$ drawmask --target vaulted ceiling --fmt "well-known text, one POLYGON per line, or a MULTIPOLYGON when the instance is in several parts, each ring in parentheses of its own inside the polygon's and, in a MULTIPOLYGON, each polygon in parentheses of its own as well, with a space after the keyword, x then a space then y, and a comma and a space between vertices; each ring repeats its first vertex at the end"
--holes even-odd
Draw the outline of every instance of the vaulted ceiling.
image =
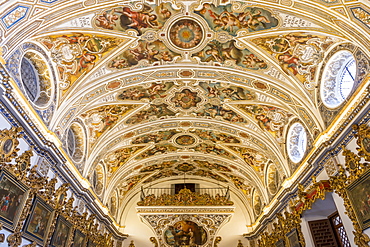
POLYGON ((333 54, 343 49, 351 52, 364 70, 358 69, 356 82, 361 82, 368 67, 368 52, 360 38, 365 35, 359 28, 367 28, 365 20, 369 13, 355 1, 346 8, 339 0, 223 1, 117 1, 90 0, 86 1, 44 1, 32 6, 28 4, 18 5, 13 12, 9 6, 8 14, 27 16, 29 25, 23 31, 28 35, 20 37, 21 31, 10 33, 6 41, 24 38, 20 50, 25 56, 18 55, 15 47, 3 46, 9 51, 7 68, 44 122, 62 141, 66 152, 82 175, 90 181, 98 197, 107 204, 118 223, 122 214, 117 208, 126 203, 143 186, 158 184, 170 180, 182 180, 184 175, 200 183, 206 181, 216 185, 229 186, 245 205, 252 222, 261 214, 263 206, 269 204, 285 179, 289 178, 307 158, 317 139, 332 123, 343 106, 332 108, 325 107, 320 96, 320 83, 324 66, 333 54), (298 143, 305 131, 307 144, 298 143), (33 74, 37 74, 38 85, 31 83, 33 74), (23 64, 18 68, 12 65, 12 61, 23 64))

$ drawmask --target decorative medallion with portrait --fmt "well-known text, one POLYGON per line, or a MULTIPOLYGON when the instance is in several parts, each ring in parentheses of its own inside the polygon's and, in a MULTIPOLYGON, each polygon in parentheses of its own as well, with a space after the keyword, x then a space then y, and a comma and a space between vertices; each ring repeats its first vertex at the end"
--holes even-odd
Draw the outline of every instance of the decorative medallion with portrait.
POLYGON ((11 138, 7 138, 3 140, 1 144, 1 152, 7 156, 7 155, 11 154, 12 150, 13 152, 14 147, 14 143, 12 139, 11 138))

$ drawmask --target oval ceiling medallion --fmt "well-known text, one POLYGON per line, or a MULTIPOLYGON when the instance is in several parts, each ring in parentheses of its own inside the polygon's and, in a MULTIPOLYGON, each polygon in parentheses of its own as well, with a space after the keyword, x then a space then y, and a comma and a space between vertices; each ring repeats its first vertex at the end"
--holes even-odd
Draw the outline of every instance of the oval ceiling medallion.
POLYGON ((196 141, 197 140, 193 137, 189 135, 182 135, 178 137, 177 137, 175 141, 178 145, 183 146, 188 146, 193 145, 196 141))
POLYGON ((204 35, 204 33, 200 24, 195 21, 191 19, 182 19, 176 22, 170 27, 169 32, 169 36, 171 43, 175 46, 180 49, 191 49, 197 46, 202 42, 204 35))

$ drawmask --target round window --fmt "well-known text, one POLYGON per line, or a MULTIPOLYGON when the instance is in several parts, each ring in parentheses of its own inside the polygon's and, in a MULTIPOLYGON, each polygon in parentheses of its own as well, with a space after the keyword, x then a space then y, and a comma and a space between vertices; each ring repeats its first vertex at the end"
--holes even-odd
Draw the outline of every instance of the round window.
POLYGON ((352 90, 356 76, 356 72, 357 68, 356 61, 352 53, 346 50, 341 50, 333 55, 328 61, 328 62, 324 69, 321 83, 320 92, 322 100, 325 106, 329 108, 335 108, 341 105, 347 98, 352 90))
POLYGON ((292 162, 297 163, 301 161, 304 156, 307 146, 307 135, 306 131, 302 125, 301 123, 295 122, 290 128, 288 132, 287 141, 287 147, 288 155, 292 162))

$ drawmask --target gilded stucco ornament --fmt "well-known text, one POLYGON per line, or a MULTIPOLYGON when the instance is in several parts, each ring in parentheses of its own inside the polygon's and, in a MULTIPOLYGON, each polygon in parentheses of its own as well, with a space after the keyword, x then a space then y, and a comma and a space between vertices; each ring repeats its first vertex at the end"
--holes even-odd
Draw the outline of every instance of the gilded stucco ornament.
POLYGON ((230 206, 234 204, 232 201, 228 200, 226 196, 221 195, 217 194, 214 196, 207 194, 200 194, 196 192, 192 192, 192 191, 184 187, 178 194, 174 195, 164 194, 156 197, 154 194, 148 195, 141 201, 136 204, 139 206, 230 206))
POLYGON ((287 239, 286 235, 295 229, 297 232, 301 246, 306 246, 301 227, 301 216, 304 211, 311 209, 314 202, 318 199, 324 200, 326 192, 331 192, 332 188, 330 182, 325 180, 316 182, 315 176, 311 179, 313 181, 311 186, 305 190, 302 184, 298 184, 297 195, 297 199, 290 201, 290 212, 285 211, 283 216, 281 213, 277 214, 277 221, 273 223, 273 230, 271 233, 265 232, 262 233, 260 238, 258 241, 260 247, 267 247, 274 246, 277 241, 282 240, 287 243, 287 239))
MULTIPOLYGON (((8 245, 12 247, 17 247, 21 245, 24 225, 29 214, 30 216, 34 196, 45 202, 54 212, 50 217, 49 232, 45 237, 42 243, 35 239, 38 244, 49 245, 55 228, 58 216, 63 216, 67 221, 71 223, 73 229, 78 229, 91 239, 98 246, 111 247, 113 243, 111 239, 111 235, 104 235, 99 232, 96 224, 94 224, 95 219, 94 215, 87 216, 87 214, 79 214, 73 206, 73 197, 68 198, 67 193, 70 185, 65 183, 56 188, 57 180, 54 178, 50 179, 45 176, 40 176, 35 165, 31 167, 31 158, 34 153, 30 150, 25 151, 19 155, 13 150, 18 150, 19 141, 16 139, 21 136, 22 128, 13 128, 10 130, 5 129, 0 131, 0 136, 3 137, 0 141, 12 140, 12 152, 8 151, 3 152, 3 158, 0 162, 0 170, 8 172, 10 176, 14 176, 18 182, 28 188, 27 192, 23 194, 26 197, 22 208, 20 208, 18 220, 15 221, 12 233, 7 238, 8 245)), ((36 246, 32 242, 29 246, 36 246)), ((72 239, 68 239, 69 244, 72 239)), ((72 238, 72 233, 69 238, 72 238)))
POLYGON ((366 161, 370 161, 370 129, 367 125, 363 124, 359 126, 354 124, 353 129, 355 131, 355 138, 356 136, 357 140, 356 142, 358 146, 357 151, 358 149, 358 154, 359 156, 364 158, 366 161))
POLYGON ((366 162, 360 162, 362 156, 367 162, 370 157, 367 150, 367 140, 370 136, 370 127, 364 124, 359 126, 355 124, 353 127, 359 148, 357 146, 358 154, 356 154, 349 150, 343 148, 343 155, 345 158, 344 168, 342 165, 338 165, 337 173, 335 176, 331 176, 328 181, 324 180, 317 182, 315 177, 312 178, 312 184, 309 188, 305 190, 302 184, 299 184, 297 193, 298 199, 290 203, 292 213, 285 212, 285 219, 278 215, 278 223, 274 223, 274 229, 273 233, 269 234, 265 231, 261 236, 259 242, 260 246, 271 246, 289 231, 294 228, 294 224, 296 224, 301 245, 304 246, 304 239, 300 229, 301 216, 303 212, 310 209, 317 199, 324 200, 326 192, 335 192, 343 199, 346 213, 352 222, 355 230, 354 233, 354 242, 359 246, 368 246, 370 239, 368 235, 363 232, 363 227, 351 201, 350 197, 351 189, 366 175, 369 170, 369 164, 366 162))
POLYGON ((155 214, 149 213, 139 213, 139 215, 143 221, 145 223, 155 232, 157 236, 150 239, 151 242, 156 245, 158 241, 158 246, 164 246, 168 247, 194 244, 205 247, 213 247, 219 243, 222 238, 215 236, 220 228, 229 221, 231 214, 227 213, 214 214, 210 213, 197 214, 191 213, 186 214, 172 213, 164 214, 159 213, 155 214))

